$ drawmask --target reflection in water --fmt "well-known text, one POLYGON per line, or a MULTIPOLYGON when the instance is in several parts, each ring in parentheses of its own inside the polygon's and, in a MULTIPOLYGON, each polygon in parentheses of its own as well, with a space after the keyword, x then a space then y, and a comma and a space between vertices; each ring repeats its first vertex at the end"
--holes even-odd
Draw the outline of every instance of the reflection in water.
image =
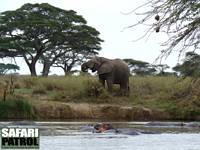
POLYGON ((41 137, 40 146, 40 150, 92 150, 154 150, 200 150, 200 132, 199 123, 195 122, 195 126, 191 123, 162 123, 130 122, 113 122, 112 125, 123 132, 117 133, 111 131, 100 133, 93 133, 93 126, 97 123, 93 122, 38 122, 34 123, 28 122, 16 122, 12 123, 4 122, 0 122, 0 127, 9 126, 36 126, 40 128, 41 137), (132 132, 136 132, 140 134, 128 134, 132 132), (150 134, 155 133, 157 134, 150 134))

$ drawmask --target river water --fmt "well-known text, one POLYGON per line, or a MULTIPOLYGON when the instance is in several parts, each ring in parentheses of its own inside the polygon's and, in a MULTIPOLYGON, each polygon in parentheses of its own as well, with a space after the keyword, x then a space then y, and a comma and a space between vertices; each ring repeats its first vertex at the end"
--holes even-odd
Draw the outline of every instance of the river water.
POLYGON ((159 123, 137 122, 110 122, 113 126, 127 132, 117 133, 111 132, 97 133, 93 133, 91 129, 96 122, 40 122, 32 123, 34 122, 24 123, 16 123, 0 122, 0 125, 9 126, 37 126, 40 130, 40 149, 43 150, 200 150, 200 130, 199 123, 181 123, 175 122, 159 123), (137 135, 128 134, 132 131, 137 131, 140 133, 137 135))

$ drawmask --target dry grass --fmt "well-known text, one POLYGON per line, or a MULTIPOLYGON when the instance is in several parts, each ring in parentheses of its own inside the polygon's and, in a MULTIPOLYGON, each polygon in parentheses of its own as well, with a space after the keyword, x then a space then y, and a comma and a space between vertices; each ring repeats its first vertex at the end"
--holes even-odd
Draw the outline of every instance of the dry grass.
MULTIPOLYGON (((124 97, 116 96, 119 92, 119 88, 120 87, 116 86, 112 94, 107 92, 99 83, 97 77, 85 76, 71 76, 65 77, 57 76, 45 78, 40 77, 34 78, 27 76, 19 76, 14 79, 15 90, 14 95, 20 96, 25 98, 30 101, 36 101, 38 102, 43 100, 54 101, 68 102, 83 103, 83 102, 90 103, 105 103, 122 105, 129 106, 135 106, 161 110, 169 113, 175 116, 173 119, 182 119, 187 118, 191 119, 196 116, 200 116, 200 81, 197 80, 196 82, 192 83, 190 78, 180 79, 176 77, 170 76, 166 77, 150 76, 136 76, 130 77, 130 97, 124 97)), ((0 83, 0 99, 2 99, 3 78, 0 83)))

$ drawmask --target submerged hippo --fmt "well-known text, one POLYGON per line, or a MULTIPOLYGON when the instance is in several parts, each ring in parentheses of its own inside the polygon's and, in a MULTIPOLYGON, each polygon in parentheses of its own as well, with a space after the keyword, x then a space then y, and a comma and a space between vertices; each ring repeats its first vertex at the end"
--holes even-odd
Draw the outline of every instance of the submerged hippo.
POLYGON ((133 135, 148 134, 155 134, 155 132, 151 132, 147 131, 138 130, 131 128, 117 128, 119 129, 114 128, 111 124, 107 123, 98 123, 93 126, 86 126, 82 128, 81 129, 82 132, 86 132, 99 133, 109 133, 120 134, 133 135))
POLYGON ((99 123, 95 125, 94 124, 94 128, 98 133, 110 130, 117 130, 115 129, 114 128, 111 124, 107 123, 99 123))
POLYGON ((107 123, 97 123, 97 124, 90 126, 92 125, 81 127, 80 131, 84 132, 88 132, 99 133, 111 131, 117 132, 117 128, 116 130, 111 124, 107 123))

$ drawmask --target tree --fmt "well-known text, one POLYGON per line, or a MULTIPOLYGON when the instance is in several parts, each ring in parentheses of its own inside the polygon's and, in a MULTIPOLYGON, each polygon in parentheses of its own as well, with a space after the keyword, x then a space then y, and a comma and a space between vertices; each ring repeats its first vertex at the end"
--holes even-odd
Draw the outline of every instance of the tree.
POLYGON ((170 37, 161 45, 166 47, 161 51, 161 56, 160 54, 159 58, 170 55, 172 51, 176 49, 180 52, 180 54, 188 49, 198 50, 199 49, 200 49, 199 43, 200 45, 200 18, 199 14, 200 10, 200 0, 150 0, 133 10, 131 13, 135 12, 136 14, 142 16, 141 20, 140 20, 135 24, 128 27, 129 28, 133 27, 137 25, 141 25, 141 24, 149 26, 149 27, 147 31, 141 38, 151 35, 152 32, 165 32, 170 37), (142 10, 142 13, 137 13, 137 12, 141 10, 142 10), (148 10, 146 11, 144 13, 144 10, 148 10))
POLYGON ((165 73, 169 74, 169 72, 165 72, 166 69, 171 68, 166 64, 160 64, 155 66, 158 72, 158 75, 165 75, 165 73))
POLYGON ((182 76, 187 77, 185 76, 198 77, 200 76, 200 55, 194 52, 187 52, 184 59, 182 64, 179 64, 174 67, 173 66, 173 70, 177 72, 182 76))
POLYGON ((70 73, 73 67, 77 67, 76 66, 81 64, 86 59, 91 56, 96 55, 97 55, 99 50, 101 50, 100 43, 100 42, 104 42, 98 37, 100 33, 95 29, 91 27, 84 24, 78 26, 74 26, 70 32, 70 39, 69 37, 66 45, 59 46, 55 51, 54 49, 49 53, 44 53, 42 60, 44 64, 43 73, 45 77, 48 73, 50 68, 50 66, 58 67, 62 68, 65 74, 66 75, 70 73))
POLYGON ((137 75, 153 75, 156 71, 155 67, 147 62, 137 60, 131 59, 124 59, 124 60, 128 65, 131 71, 131 73, 133 73, 137 75))
POLYGON ((84 62, 89 58, 92 56, 98 54, 94 52, 89 52, 83 53, 72 51, 71 53, 69 52, 62 56, 58 58, 58 59, 53 66, 54 67, 58 67, 62 69, 63 69, 63 70, 65 74, 65 76, 70 75, 70 74, 75 72, 77 70, 71 70, 74 68, 79 65, 80 65, 84 62))
POLYGON ((59 8, 54 7, 46 3, 40 4, 28 4, 30 3, 24 5, 20 8, 14 11, 8 11, 0 13, 0 49, 13 50, 20 53, 23 58, 28 66, 32 76, 36 76, 36 63, 41 59, 44 65, 43 74, 48 74, 49 69, 49 65, 53 64, 49 62, 52 62, 67 51, 71 50, 72 37, 77 30, 74 30, 74 28, 78 28, 80 26, 86 25, 86 20, 81 16, 76 14, 76 12, 71 10, 67 11, 59 8))
POLYGON ((8 71, 15 70, 13 71, 19 70, 19 66, 12 64, 8 64, 0 63, 0 75, 5 75, 8 71))
POLYGON ((17 51, 10 49, 0 49, 0 58, 3 58, 8 57, 13 58, 17 56, 20 56, 20 53, 17 51))

